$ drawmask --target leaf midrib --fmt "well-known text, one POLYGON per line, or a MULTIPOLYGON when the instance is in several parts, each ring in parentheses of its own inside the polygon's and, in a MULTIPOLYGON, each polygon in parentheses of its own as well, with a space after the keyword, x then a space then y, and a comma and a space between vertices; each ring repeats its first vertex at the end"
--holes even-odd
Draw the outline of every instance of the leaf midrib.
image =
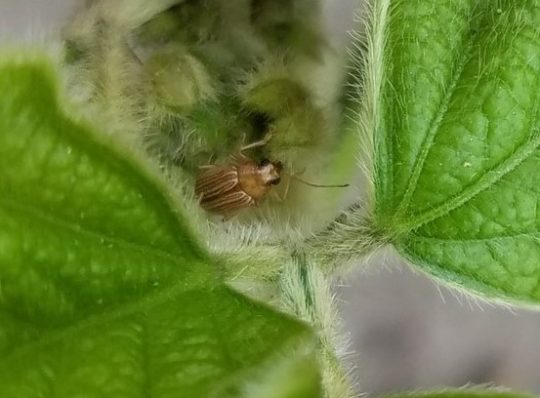
POLYGON ((475 36, 478 36, 478 32, 469 40, 466 40, 464 50, 460 52, 462 55, 458 60, 452 69, 453 71, 445 94, 442 99, 434 116, 431 120, 428 127, 426 135, 422 143, 420 153, 415 163, 404 194, 395 212, 395 219, 399 219, 407 209, 417 186, 418 181, 423 170, 425 162, 430 151, 433 146, 433 142, 438 132, 442 121, 448 109, 449 104, 457 87, 458 82, 466 65, 471 58, 473 49, 475 44, 475 36))
MULTIPOLYGON (((97 241, 103 240, 107 243, 115 243, 117 251, 121 247, 127 252, 139 251, 148 257, 152 257, 156 260, 165 259, 181 267, 185 267, 188 261, 180 250, 176 252, 169 252, 165 250, 112 236, 90 229, 83 225, 48 214, 37 207, 15 202, 4 197, 0 199, 0 205, 9 210, 19 212, 45 223, 81 236, 91 237, 97 241)), ((117 306, 75 321, 67 326, 62 328, 42 332, 42 337, 27 344, 28 348, 24 346, 13 351, 1 360, 0 364, 32 347, 47 343, 66 336, 95 323, 105 322, 109 319, 130 313, 148 306, 157 301, 161 300, 162 295, 165 299, 175 293, 199 290, 201 287, 195 286, 188 290, 181 290, 186 288, 185 281, 176 281, 169 287, 141 296, 139 300, 128 304, 121 304, 117 306)), ((204 269, 196 264, 202 260, 194 256, 189 260, 191 269, 204 269)), ((208 277, 206 283, 211 282, 212 278, 208 277)), ((9 315, 5 310, 0 310, 5 313, 9 315)), ((199 280, 195 277, 194 281, 199 280)))
MULTIPOLYGON (((428 153, 432 146, 425 147, 427 140, 424 140, 421 155, 421 159, 415 163, 413 174, 409 180, 406 191, 393 217, 397 226, 395 230, 398 236, 409 232, 437 219, 462 206, 471 200, 483 191, 495 184, 507 174, 513 170, 534 153, 540 144, 539 133, 540 127, 536 126, 531 126, 528 139, 520 146, 513 151, 511 155, 501 161, 490 170, 486 171, 482 176, 467 186, 460 192, 449 198, 442 203, 431 209, 415 215, 414 214, 408 217, 411 221, 402 223, 403 217, 407 210, 415 190, 428 153)), ((539 108, 540 100, 538 95, 532 108, 532 114, 537 116, 539 108)), ((462 68, 466 65, 466 61, 470 56, 464 57, 465 62, 459 66, 462 68)), ((473 40, 470 40, 471 45, 467 46, 467 50, 471 51, 473 40)), ((459 72, 458 78, 462 71, 459 72)))

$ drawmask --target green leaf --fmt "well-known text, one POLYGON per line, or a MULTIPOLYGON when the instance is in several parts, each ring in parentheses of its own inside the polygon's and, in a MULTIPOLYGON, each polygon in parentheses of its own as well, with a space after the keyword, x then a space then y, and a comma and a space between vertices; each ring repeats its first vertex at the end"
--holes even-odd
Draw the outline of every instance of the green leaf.
POLYGON ((533 395, 518 393, 495 389, 487 389, 483 390, 479 388, 464 389, 451 389, 439 391, 420 392, 402 393, 387 395, 384 398, 531 398, 533 395))
POLYGON ((320 395, 319 376, 313 357, 314 337, 304 325, 234 292, 222 283, 219 270, 196 240, 179 207, 149 170, 84 123, 66 115, 58 98, 55 74, 47 61, 39 58, 4 56, 0 64, 0 266, 0 396, 4 398, 39 397, 237 397, 250 396, 250 391, 264 391, 266 397, 316 397, 320 395))
POLYGON ((381 2, 388 5, 383 68, 385 77, 380 98, 380 115, 376 137, 375 183, 376 195, 375 224, 389 237, 404 256, 427 272, 459 287, 467 288, 492 298, 504 297, 513 301, 540 302, 540 216, 537 211, 540 189, 539 115, 540 87, 540 5, 537 1, 412 0, 408 1, 381 2))

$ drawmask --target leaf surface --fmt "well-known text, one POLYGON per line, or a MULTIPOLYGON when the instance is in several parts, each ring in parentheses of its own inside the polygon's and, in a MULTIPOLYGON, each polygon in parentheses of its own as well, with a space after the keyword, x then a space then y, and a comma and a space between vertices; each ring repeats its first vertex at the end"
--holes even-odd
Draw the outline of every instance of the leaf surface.
POLYGON ((387 395, 384 397, 389 398, 527 398, 531 398, 531 395, 495 389, 487 389, 483 390, 479 388, 464 389, 452 389, 437 391, 421 392, 402 393, 387 395))
POLYGON ((313 335, 304 325, 240 295, 222 284, 218 267, 198 243, 181 210, 152 173, 86 124, 63 113, 56 85, 57 78, 47 60, 5 57, 0 64, 0 282, 0 396, 8 398, 39 397, 244 397, 254 390, 264 390, 267 397, 320 396, 318 371, 313 358, 313 335))
POLYGON ((540 151, 539 100, 540 96, 540 4, 534 1, 412 0, 391 2, 388 8, 383 68, 385 77, 381 94, 381 110, 376 137, 376 199, 375 222, 406 258, 427 272, 457 286, 472 289, 485 296, 530 302, 540 302, 540 250, 539 237, 540 217, 537 211, 540 191, 540 151))

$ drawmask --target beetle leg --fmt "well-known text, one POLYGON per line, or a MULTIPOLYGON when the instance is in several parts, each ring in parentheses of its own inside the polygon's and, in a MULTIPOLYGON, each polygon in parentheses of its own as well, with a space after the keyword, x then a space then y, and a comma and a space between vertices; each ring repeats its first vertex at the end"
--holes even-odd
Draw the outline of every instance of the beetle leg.
POLYGON ((274 189, 270 191, 270 193, 277 201, 281 203, 285 201, 288 195, 290 184, 291 179, 290 178, 286 178, 286 184, 283 193, 281 194, 276 190, 274 189))
POLYGON ((290 178, 286 178, 286 182, 285 189, 283 195, 283 202, 286 199, 289 191, 291 179, 290 178))
MULTIPOLYGON (((252 160, 247 156, 243 152, 249 149, 265 146, 268 143, 272 136, 269 132, 263 139, 241 147, 238 153, 230 156, 230 157, 234 164, 238 165, 246 162, 252 160)), ((242 141, 246 138, 244 133, 242 141)))
POLYGON ((230 158, 233 163, 233 164, 237 165, 237 166, 250 160, 250 158, 245 155, 241 152, 238 152, 240 153, 230 155, 230 158))
MULTIPOLYGON (((291 165, 289 165, 288 169, 290 170, 284 175, 286 181, 285 188, 282 195, 283 196, 279 195, 277 196, 279 197, 281 202, 285 201, 288 195, 288 194, 290 187, 291 179, 293 178, 294 174, 293 174, 291 165)), ((304 173, 305 169, 303 169, 300 173, 300 174, 304 173)))
POLYGON ((248 149, 264 146, 268 143, 272 136, 271 132, 270 134, 269 132, 263 139, 244 146, 240 149, 240 152, 242 152, 248 149))

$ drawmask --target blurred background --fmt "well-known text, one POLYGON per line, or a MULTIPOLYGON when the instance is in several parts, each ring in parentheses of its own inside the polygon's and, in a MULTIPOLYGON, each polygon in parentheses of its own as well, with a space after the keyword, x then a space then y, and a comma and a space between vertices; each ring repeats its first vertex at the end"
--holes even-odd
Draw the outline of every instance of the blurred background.
MULTIPOLYGON (((344 327, 349 339, 351 353, 347 359, 354 367, 352 373, 360 391, 374 394, 393 391, 488 383, 540 394, 540 312, 503 308, 477 302, 437 285, 423 275, 413 273, 408 267, 390 256, 389 259, 376 258, 356 273, 347 277, 336 289, 344 321, 344 327)), ((44 43, 46 35, 52 33, 67 20, 84 0, 0 0, 0 42, 26 41, 44 43)), ((361 0, 324 0, 323 5, 328 28, 338 49, 344 51, 348 41, 347 31, 354 26, 353 12, 361 0)))
POLYGON ((353 373, 361 391, 378 393, 389 391, 434 388, 444 386, 459 386, 488 383, 540 394, 540 312, 513 310, 479 302, 440 286, 423 275, 414 272, 396 260, 373 260, 369 267, 349 277, 338 289, 340 305, 352 353, 349 360, 356 367, 353 373))

